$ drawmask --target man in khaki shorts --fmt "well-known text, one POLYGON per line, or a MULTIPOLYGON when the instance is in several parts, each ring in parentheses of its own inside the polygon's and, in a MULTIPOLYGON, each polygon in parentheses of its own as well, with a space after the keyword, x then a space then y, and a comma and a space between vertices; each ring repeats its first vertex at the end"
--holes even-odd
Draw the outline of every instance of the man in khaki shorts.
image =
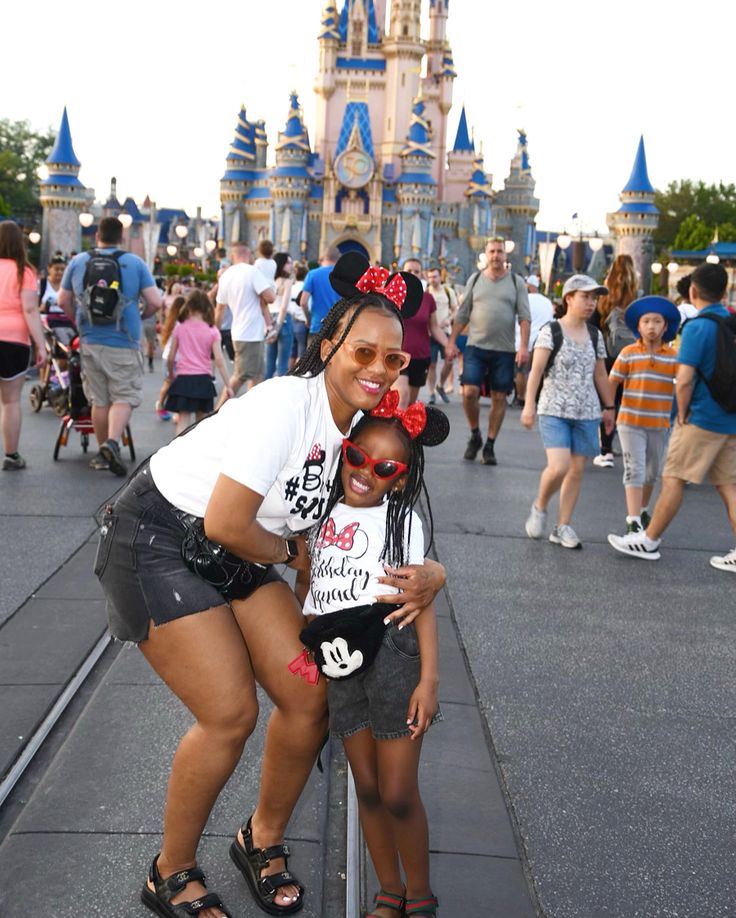
POLYGON ((145 262, 134 254, 122 251, 123 225, 116 217, 105 217, 99 223, 96 240, 96 253, 117 256, 120 277, 121 307, 119 320, 97 325, 80 306, 75 317, 75 299, 80 305, 84 297, 84 279, 91 252, 81 253, 71 260, 64 273, 57 302, 70 319, 75 319, 80 335, 80 350, 84 392, 91 406, 91 416, 99 451, 89 462, 92 470, 109 470, 119 476, 127 475, 127 468, 120 455, 120 443, 133 411, 141 403, 142 369, 140 346, 142 319, 154 315, 161 305, 161 294, 145 262), (139 309, 139 298, 146 304, 142 315, 139 309))
MULTIPOLYGON (((608 542, 619 552, 645 560, 658 560, 662 535, 679 510, 687 483, 701 484, 706 478, 716 487, 726 506, 730 523, 736 536, 736 413, 727 412, 712 396, 707 381, 712 381, 716 366, 716 342, 721 330, 714 319, 728 319, 729 312, 722 304, 728 285, 728 275, 722 265, 704 263, 692 273, 689 300, 698 309, 698 316, 687 323, 682 332, 676 387, 678 415, 663 473, 662 489, 647 530, 622 536, 608 535, 608 542)), ((736 547, 724 555, 711 557, 710 564, 720 570, 736 573, 736 547)))
MULTIPOLYGON (((231 249, 232 264, 220 277, 217 290, 215 322, 218 326, 228 306, 232 314, 231 333, 234 351, 233 373, 228 384, 236 394, 245 382, 248 390, 262 380, 265 366, 265 336, 271 327, 271 317, 267 307, 275 301, 275 286, 253 263, 250 249, 245 242, 235 242, 231 249)), ((228 397, 225 390, 219 404, 228 397)))

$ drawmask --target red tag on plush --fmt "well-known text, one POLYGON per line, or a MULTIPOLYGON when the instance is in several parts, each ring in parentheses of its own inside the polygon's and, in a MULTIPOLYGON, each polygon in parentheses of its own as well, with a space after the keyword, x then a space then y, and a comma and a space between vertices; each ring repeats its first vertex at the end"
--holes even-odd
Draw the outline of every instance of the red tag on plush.
POLYGON ((319 678, 319 670, 317 666, 309 660, 309 653, 307 649, 304 649, 301 654, 292 660, 288 665, 290 672, 303 678, 311 685, 317 685, 319 678))

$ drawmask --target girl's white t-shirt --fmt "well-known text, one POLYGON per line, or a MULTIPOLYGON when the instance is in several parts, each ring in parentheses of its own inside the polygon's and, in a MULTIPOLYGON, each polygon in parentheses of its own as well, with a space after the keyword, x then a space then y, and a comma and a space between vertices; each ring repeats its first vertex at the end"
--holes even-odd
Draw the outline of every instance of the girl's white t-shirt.
POLYGON ((332 419, 323 373, 312 378, 280 377, 261 383, 239 398, 228 400, 216 415, 206 419, 184 436, 177 438, 153 455, 150 466, 155 485, 167 500, 184 512, 203 517, 218 476, 222 473, 265 497, 256 518, 266 530, 285 537, 314 525, 322 515, 335 473, 344 436, 332 419))
MULTIPOLYGON (((372 604, 378 595, 399 592, 395 588, 379 583, 377 578, 385 575, 384 563, 380 558, 385 541, 388 504, 384 503, 376 507, 356 508, 340 503, 335 506, 329 518, 320 530, 312 557, 310 589, 304 604, 303 613, 321 615, 356 606, 372 604)), ((408 564, 424 564, 424 540, 422 522, 413 510, 405 523, 405 556, 408 564)))

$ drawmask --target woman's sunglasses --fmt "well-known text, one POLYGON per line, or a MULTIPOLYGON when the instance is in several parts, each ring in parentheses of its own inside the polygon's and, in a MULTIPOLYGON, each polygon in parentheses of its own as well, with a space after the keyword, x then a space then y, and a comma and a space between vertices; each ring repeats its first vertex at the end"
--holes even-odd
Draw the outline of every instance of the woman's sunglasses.
POLYGON ((342 453, 344 462, 352 468, 361 468, 369 466, 376 478, 383 480, 391 480, 408 471, 408 464, 390 459, 372 459, 362 448, 345 438, 342 444, 342 453))
POLYGON ((380 352, 385 368, 390 372, 399 372, 408 366, 411 360, 411 354, 398 350, 379 352, 379 348, 366 344, 352 344, 347 341, 342 344, 357 364, 364 367, 370 366, 376 359, 380 352))

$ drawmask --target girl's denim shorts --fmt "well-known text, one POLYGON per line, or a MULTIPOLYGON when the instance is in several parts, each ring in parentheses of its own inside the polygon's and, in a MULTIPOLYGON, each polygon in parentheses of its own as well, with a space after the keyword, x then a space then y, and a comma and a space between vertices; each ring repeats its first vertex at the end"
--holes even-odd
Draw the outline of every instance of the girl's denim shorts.
POLYGON ((572 454, 591 457, 599 454, 599 446, 598 433, 600 424, 599 420, 585 419, 571 419, 548 415, 538 415, 538 423, 544 449, 559 448, 569 449, 572 454))
MULTIPOLYGON (((420 678, 420 661, 418 641, 414 625, 410 624, 400 630, 393 622, 386 627, 382 644, 372 666, 362 674, 343 680, 330 680, 327 687, 330 731, 341 737, 347 737, 369 727, 375 739, 395 739, 411 735, 406 723, 409 702, 420 678)), ((439 709, 433 719, 433 724, 443 719, 439 709)))

